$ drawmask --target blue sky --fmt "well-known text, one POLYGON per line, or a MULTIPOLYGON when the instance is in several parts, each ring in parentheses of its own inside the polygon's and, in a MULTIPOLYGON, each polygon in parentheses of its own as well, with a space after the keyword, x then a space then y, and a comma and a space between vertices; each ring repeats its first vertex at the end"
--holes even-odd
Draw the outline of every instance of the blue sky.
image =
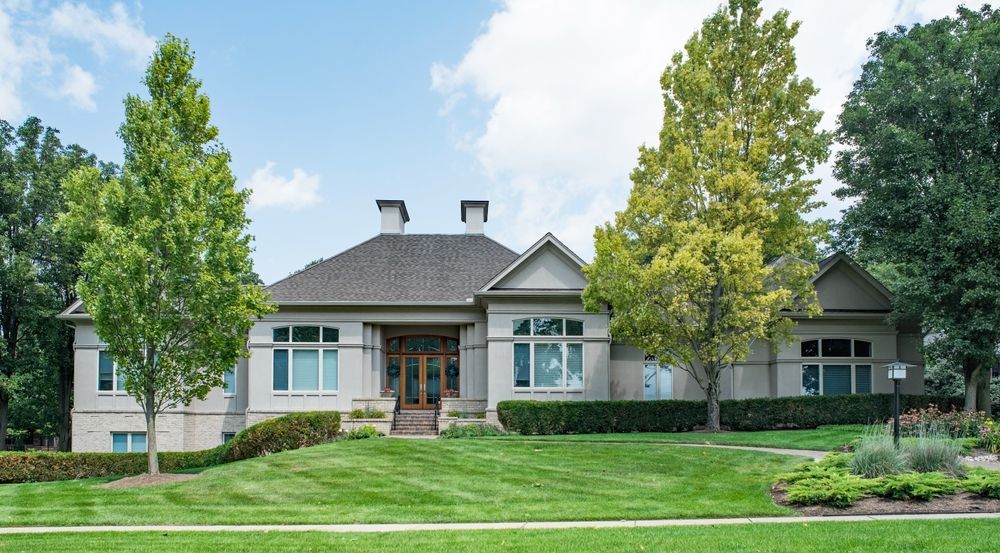
MULTIPOLYGON (((85 2, 0 0, 0 117, 16 125, 30 114, 59 129, 65 142, 77 142, 106 160, 121 160, 121 143, 114 134, 122 118, 122 96, 140 91, 143 68, 154 41, 168 32, 189 39, 197 57, 195 73, 203 80, 224 145, 233 153, 232 169, 241 185, 255 189, 251 232, 256 236, 255 266, 266 282, 273 282, 315 258, 331 256, 379 231, 375 198, 405 199, 410 214, 409 233, 460 233, 459 200, 490 199, 488 234, 519 250, 550 230, 586 258, 592 257, 591 231, 624 205, 637 146, 655 140, 661 115, 658 76, 666 62, 716 6, 717 2, 666 1, 601 2, 597 1, 307 2, 85 2)), ((812 77, 822 90, 814 103, 826 112, 823 125, 832 129, 837 111, 865 59, 864 41, 875 31, 952 14, 957 2, 938 0, 816 2, 789 0, 764 3, 767 12, 786 6, 804 24, 796 42, 802 75, 812 77)), ((826 166, 817 171, 821 197, 831 204, 817 215, 834 218, 842 207, 829 194, 837 186, 826 166)))

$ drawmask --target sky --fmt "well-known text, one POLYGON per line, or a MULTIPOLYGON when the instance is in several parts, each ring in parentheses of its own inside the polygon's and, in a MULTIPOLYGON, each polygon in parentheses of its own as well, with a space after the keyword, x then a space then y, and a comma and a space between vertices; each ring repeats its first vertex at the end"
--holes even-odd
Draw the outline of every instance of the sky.
MULTIPOLYGON (((332 256, 376 234, 380 228, 375 199, 404 199, 411 218, 406 233, 461 233, 460 199, 490 200, 486 234, 521 252, 550 230, 587 261, 593 257, 592 230, 625 206, 639 145, 655 144, 663 113, 659 77, 670 58, 721 3, 716 0, 551 0, 379 2, 97 2, 0 0, 0 118, 16 126, 31 114, 60 131, 63 142, 80 144, 103 160, 121 162, 123 146, 115 133, 122 121, 124 95, 143 93, 141 78, 156 41, 169 33, 189 40, 196 57, 195 75, 201 79, 239 186, 254 190, 249 208, 256 271, 270 284, 315 259, 332 256)), ((825 113, 821 127, 833 130, 842 104, 867 57, 866 40, 879 31, 953 15, 959 2, 948 0, 764 0, 765 17, 783 8, 802 23, 796 45, 799 76, 812 78, 820 90, 812 105, 825 113)), ((845 205, 831 195, 838 186, 828 164, 818 168, 819 198, 829 205, 810 216, 836 218, 845 205)))

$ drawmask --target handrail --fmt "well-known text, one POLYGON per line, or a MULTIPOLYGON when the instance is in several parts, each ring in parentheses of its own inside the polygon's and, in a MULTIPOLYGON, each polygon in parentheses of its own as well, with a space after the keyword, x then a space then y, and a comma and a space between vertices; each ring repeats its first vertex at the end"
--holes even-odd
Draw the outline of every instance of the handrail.
POLYGON ((391 430, 395 430, 401 407, 400 406, 400 398, 397 394, 395 404, 393 412, 394 414, 391 427, 391 430))
POLYGON ((433 422, 433 429, 436 436, 440 433, 439 428, 439 423, 441 404, 440 397, 435 406, 433 422))

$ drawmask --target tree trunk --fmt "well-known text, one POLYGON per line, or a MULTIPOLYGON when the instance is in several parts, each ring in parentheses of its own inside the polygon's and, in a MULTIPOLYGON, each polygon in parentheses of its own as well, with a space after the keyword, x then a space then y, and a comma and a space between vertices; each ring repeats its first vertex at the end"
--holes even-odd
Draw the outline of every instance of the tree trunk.
POLYGON ((8 424, 9 403, 10 398, 5 392, 0 392, 0 451, 6 450, 6 444, 8 424))
POLYGON ((707 408, 707 419, 706 430, 710 432, 718 432, 721 430, 720 423, 719 389, 718 382, 710 381, 706 390, 707 408))
POLYGON ((973 362, 966 362, 964 369, 965 383, 965 402, 964 409, 967 411, 977 411, 978 387, 980 379, 981 363, 973 362))
POLYGON ((146 424, 147 432, 146 436, 148 465, 148 474, 153 475, 157 475, 160 473, 159 468, 157 451, 156 428, 155 424, 156 414, 155 410, 152 406, 152 402, 148 400, 145 411, 146 424))
POLYGON ((991 393, 991 381, 992 371, 987 367, 981 367, 977 388, 977 406, 978 410, 983 412, 987 418, 992 418, 991 393))

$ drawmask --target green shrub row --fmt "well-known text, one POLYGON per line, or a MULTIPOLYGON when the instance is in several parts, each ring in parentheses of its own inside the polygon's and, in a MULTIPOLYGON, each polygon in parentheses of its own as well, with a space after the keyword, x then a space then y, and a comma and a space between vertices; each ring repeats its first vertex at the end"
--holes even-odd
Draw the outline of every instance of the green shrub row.
MULTIPOLYGON (((168 472, 207 467, 236 460, 262 456, 281 451, 316 445, 335 439, 340 429, 340 417, 338 412, 302 412, 267 420, 252 426, 239 433, 229 443, 207 450, 184 452, 160 452, 158 456, 161 471, 168 472)), ((147 471, 147 455, 143 453, 99 453, 77 452, 64 453, 44 452, 10 452, 0 455, 0 483, 36 482, 100 477, 136 475, 147 471)))
POLYGON ((461 425, 453 423, 440 433, 440 438, 445 439, 466 438, 508 435, 507 432, 495 425, 491 424, 471 424, 461 425))
MULTIPOLYGON (((498 403, 497 408, 499 420, 507 430, 524 434, 565 434, 688 431, 705 424, 707 410, 706 401, 670 400, 648 401, 543 401, 509 400, 498 403)), ((893 396, 888 394, 855 394, 834 396, 798 396, 720 401, 720 422, 724 427, 740 431, 814 427, 835 424, 866 424, 891 418, 893 410, 893 396)), ((901 411, 935 404, 942 409, 961 408, 962 398, 911 395, 901 397, 901 411)))

